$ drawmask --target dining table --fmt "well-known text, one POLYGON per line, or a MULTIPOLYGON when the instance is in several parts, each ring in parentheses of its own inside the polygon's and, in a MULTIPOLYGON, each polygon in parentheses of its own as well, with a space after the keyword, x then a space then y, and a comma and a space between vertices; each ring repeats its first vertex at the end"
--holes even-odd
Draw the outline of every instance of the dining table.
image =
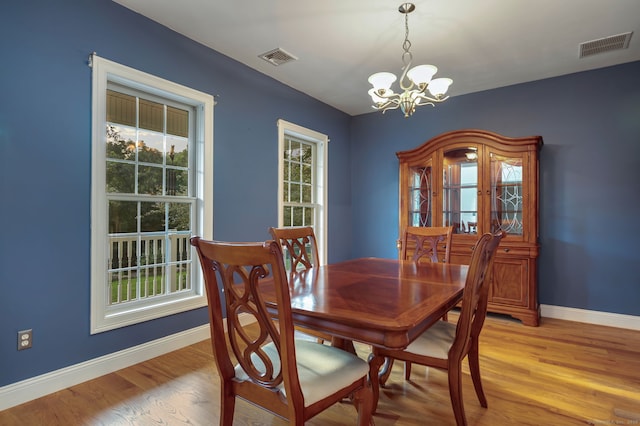
MULTIPOLYGON (((355 352, 352 341, 394 349, 404 349, 421 334, 461 301, 467 274, 468 266, 448 263, 417 263, 413 261, 367 257, 324 265, 289 274, 289 282, 293 320, 297 325, 332 335, 332 345, 355 352)), ((267 304, 271 304, 276 311, 274 287, 267 284, 260 290, 267 304)), ((377 379, 377 374, 385 359, 369 358, 373 381, 377 379)))
MULTIPOLYGON (((410 261, 368 257, 329 264, 290 274, 289 281, 293 319, 296 324, 348 340, 395 349, 403 349, 442 316, 460 302, 469 266, 446 263, 417 263, 410 261)), ((261 289, 267 303, 275 303, 275 291, 267 286, 261 289)))

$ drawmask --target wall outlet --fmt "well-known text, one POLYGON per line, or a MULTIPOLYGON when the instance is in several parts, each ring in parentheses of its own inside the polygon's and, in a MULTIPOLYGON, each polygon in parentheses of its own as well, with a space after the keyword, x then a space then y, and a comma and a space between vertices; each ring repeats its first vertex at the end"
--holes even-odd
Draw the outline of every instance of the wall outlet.
POLYGON ((28 329, 28 330, 19 331, 18 334, 18 345, 17 349, 22 350, 27 349, 32 347, 32 329, 28 329))

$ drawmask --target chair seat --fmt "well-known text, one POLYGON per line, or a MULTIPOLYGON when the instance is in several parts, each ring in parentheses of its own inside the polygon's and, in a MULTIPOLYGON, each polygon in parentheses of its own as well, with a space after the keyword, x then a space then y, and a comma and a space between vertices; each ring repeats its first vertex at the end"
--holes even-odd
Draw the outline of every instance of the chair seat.
POLYGON ((456 334, 456 324, 444 321, 438 321, 423 333, 404 350, 410 353, 433 358, 443 359, 447 359, 449 351, 454 341, 456 334))
MULTIPOLYGON (((369 366, 366 361, 350 353, 337 348, 309 341, 296 339, 295 343, 296 351, 297 369, 305 406, 309 406, 320 400, 353 383, 368 374, 369 366)), ((276 375, 280 368, 280 360, 274 344, 269 343, 262 347, 266 355, 272 360, 276 375)), ((242 381, 250 379, 239 364, 235 368, 236 379, 242 381)), ((252 358, 258 370, 263 365, 257 355, 252 354, 252 358)), ((283 382, 279 387, 281 392, 286 396, 283 382)))

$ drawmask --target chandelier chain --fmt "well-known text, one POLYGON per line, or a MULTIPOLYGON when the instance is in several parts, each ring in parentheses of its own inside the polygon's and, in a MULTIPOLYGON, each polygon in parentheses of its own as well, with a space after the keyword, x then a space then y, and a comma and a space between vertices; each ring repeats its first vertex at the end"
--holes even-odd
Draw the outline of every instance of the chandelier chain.
POLYGON ((411 45, 409 38, 408 14, 409 13, 405 13, 405 38, 403 43, 403 47, 404 51, 402 57, 403 63, 407 66, 413 60, 412 55, 410 51, 411 45), (408 61, 407 59, 408 56, 408 61))

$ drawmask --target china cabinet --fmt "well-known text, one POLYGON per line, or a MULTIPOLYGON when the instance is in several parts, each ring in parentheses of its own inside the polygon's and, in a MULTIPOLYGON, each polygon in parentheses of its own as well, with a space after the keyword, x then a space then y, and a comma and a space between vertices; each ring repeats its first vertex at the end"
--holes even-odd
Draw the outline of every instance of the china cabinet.
POLYGON ((502 241, 495 258, 488 307, 488 311, 511 315, 527 325, 535 326, 539 325, 539 306, 537 296, 537 260, 540 248, 538 239, 539 193, 539 152, 543 144, 541 136, 513 138, 482 130, 469 129, 449 132, 438 136, 413 149, 396 153, 399 160, 399 236, 406 226, 454 226, 450 255, 450 262, 468 265, 473 245, 480 234, 504 230, 508 234, 502 241))

